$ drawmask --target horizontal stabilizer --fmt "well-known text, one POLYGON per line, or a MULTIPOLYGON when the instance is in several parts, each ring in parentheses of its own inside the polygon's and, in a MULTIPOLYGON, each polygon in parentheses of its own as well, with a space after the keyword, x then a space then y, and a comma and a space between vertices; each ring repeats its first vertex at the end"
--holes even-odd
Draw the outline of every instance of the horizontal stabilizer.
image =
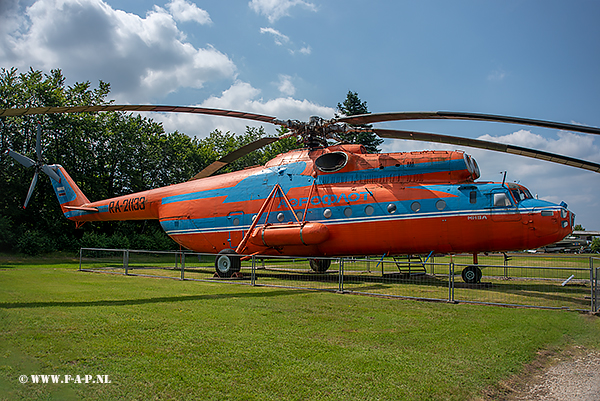
POLYGON ((64 209, 71 210, 76 210, 90 212, 97 212, 99 211, 98 208, 92 207, 74 206, 64 206, 63 205, 64 209))

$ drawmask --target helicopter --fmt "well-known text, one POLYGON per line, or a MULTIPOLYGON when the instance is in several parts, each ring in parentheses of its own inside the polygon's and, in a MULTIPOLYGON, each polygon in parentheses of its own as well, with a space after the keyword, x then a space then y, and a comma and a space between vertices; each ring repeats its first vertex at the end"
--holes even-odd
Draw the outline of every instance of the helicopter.
POLYGON ((483 275, 476 262, 478 253, 536 249, 560 240, 572 232, 576 217, 565 202, 556 204, 534 198, 526 187, 515 183, 479 182, 480 170, 475 159, 463 151, 420 151, 393 153, 367 153, 364 146, 340 142, 338 135, 343 132, 369 130, 380 137, 444 143, 514 154, 599 172, 600 164, 533 149, 493 142, 438 134, 377 128, 364 125, 389 121, 440 119, 483 121, 528 125, 600 135, 600 128, 555 122, 497 115, 446 111, 377 113, 333 118, 312 117, 306 122, 237 111, 186 106, 134 105, 112 105, 0 109, 0 117, 62 113, 82 113, 116 111, 192 113, 246 119, 284 127, 288 133, 278 137, 264 137, 240 148, 211 164, 186 182, 108 199, 90 202, 62 166, 46 164, 41 155, 40 130, 38 125, 36 161, 9 149, 8 154, 25 167, 36 167, 25 203, 26 207, 41 172, 49 176, 64 216, 79 225, 91 221, 140 220, 157 219, 167 234, 181 246, 196 252, 215 254, 215 270, 219 277, 230 277, 239 272, 243 255, 284 255, 308 257, 313 271, 324 273, 332 262, 318 257, 369 255, 442 254, 471 253, 474 264, 463 269, 462 278, 469 283, 478 283, 483 275), (214 176, 219 169, 254 150, 288 136, 295 136, 304 148, 280 154, 262 166, 214 176))

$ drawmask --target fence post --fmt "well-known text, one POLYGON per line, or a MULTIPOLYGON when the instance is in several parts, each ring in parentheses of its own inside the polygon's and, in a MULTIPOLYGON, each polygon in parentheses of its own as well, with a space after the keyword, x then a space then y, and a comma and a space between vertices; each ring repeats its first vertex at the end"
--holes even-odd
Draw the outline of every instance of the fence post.
POLYGON ((124 274, 127 275, 128 275, 128 271, 129 255, 129 251, 130 250, 127 249, 123 250, 123 258, 124 274))
POLYGON ((344 262, 344 258, 340 258, 339 261, 339 284, 338 288, 339 292, 343 292, 344 291, 343 286, 343 276, 344 262))
POLYGON ((255 286, 255 275, 256 261, 256 257, 254 254, 252 257, 252 261, 251 278, 251 285, 254 286, 255 286))
POLYGON ((180 253, 181 257, 181 280, 184 280, 185 261, 185 253, 183 252, 180 253))
POLYGON ((83 270, 82 269, 82 260, 83 248, 80 248, 79 257, 79 271, 83 270))
POLYGON ((589 260, 590 268, 590 276, 591 298, 591 311, 594 312, 598 311, 598 288, 597 284, 598 274, 598 269, 594 265, 594 258, 590 256, 589 260))
POLYGON ((449 266, 449 290, 448 301, 450 302, 454 302, 454 263, 450 261, 449 266))

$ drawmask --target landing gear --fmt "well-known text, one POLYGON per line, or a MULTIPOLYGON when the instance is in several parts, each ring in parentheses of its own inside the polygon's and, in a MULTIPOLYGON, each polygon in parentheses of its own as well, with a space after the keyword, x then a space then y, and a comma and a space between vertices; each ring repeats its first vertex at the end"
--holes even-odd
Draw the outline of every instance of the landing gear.
POLYGON ((464 282, 469 283, 479 283, 481 279, 482 275, 481 269, 478 266, 472 265, 464 268, 461 274, 461 276, 464 282))
POLYGON ((329 259, 310 259, 309 262, 311 269, 315 272, 319 273, 323 273, 327 271, 331 264, 331 260, 329 259))
POLYGON ((224 249, 220 251, 215 260, 215 268, 217 273, 219 277, 226 278, 231 277, 235 273, 239 272, 241 268, 241 262, 240 258, 233 249, 224 249))

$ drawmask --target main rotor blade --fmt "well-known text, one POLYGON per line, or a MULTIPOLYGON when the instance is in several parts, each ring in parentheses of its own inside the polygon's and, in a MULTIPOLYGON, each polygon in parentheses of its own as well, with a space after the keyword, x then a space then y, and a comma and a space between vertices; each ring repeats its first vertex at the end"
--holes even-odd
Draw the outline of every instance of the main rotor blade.
POLYGON ((230 110, 206 108, 189 106, 146 105, 104 105, 100 106, 53 107, 24 108, 4 109, 0 109, 0 117, 7 116, 37 115, 42 114, 73 113, 111 111, 127 111, 150 112, 165 112, 188 113, 222 116, 232 117, 269 123, 273 123, 277 118, 258 114, 249 113, 230 110))
POLYGON ((373 129, 374 132, 381 137, 386 138, 402 139, 451 144, 477 148, 501 152, 523 156, 571 166, 600 173, 600 164, 557 154, 513 145, 475 139, 437 134, 408 131, 385 129, 373 129))
POLYGON ((27 168, 35 165, 36 164, 33 160, 26 156, 20 154, 9 149, 7 153, 14 159, 21 164, 27 168))
POLYGON ((34 190, 38 179, 38 175, 37 168, 34 175, 34 176, 30 185, 28 193, 23 207, 24 209, 26 208, 34 190))
POLYGON ((282 138, 276 137, 266 137, 250 143, 239 148, 220 159, 214 162, 190 179, 190 181, 210 176, 226 165, 258 149, 271 143, 275 142, 282 138))
POLYGON ((365 124, 390 121, 411 120, 436 119, 465 120, 497 122, 535 126, 600 135, 600 128, 574 124, 569 124, 557 122, 516 117, 486 114, 459 112, 438 111, 436 112, 403 112, 381 113, 367 114, 337 118, 337 121, 353 124, 365 124))

